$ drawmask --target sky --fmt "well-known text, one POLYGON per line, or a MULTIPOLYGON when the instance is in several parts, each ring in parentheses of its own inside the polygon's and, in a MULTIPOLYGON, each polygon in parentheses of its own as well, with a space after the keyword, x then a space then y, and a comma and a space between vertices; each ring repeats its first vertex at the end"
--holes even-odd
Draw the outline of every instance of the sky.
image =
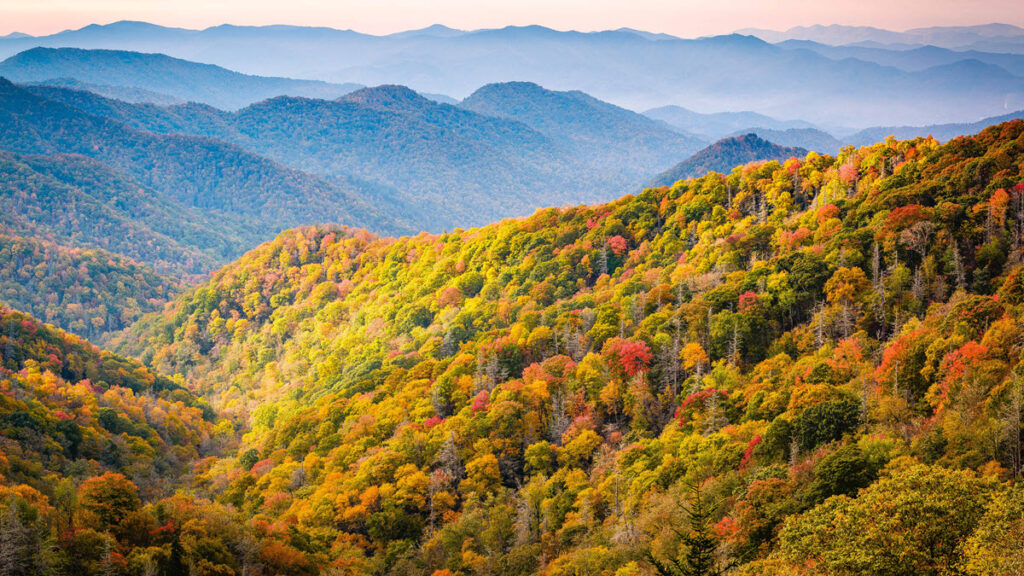
POLYGON ((782 30, 799 25, 828 24, 863 25, 898 30, 924 26, 981 24, 999 22, 1024 26, 1024 11, 1017 0, 589 0, 69 0, 0 0, 0 36, 16 31, 39 35, 121 20, 138 20, 169 26, 200 28, 227 23, 241 25, 285 24, 326 26, 375 34, 383 34, 441 24, 460 29, 497 28, 510 25, 538 24, 561 30, 593 31, 627 27, 688 37, 728 33, 739 29, 753 27, 782 30))

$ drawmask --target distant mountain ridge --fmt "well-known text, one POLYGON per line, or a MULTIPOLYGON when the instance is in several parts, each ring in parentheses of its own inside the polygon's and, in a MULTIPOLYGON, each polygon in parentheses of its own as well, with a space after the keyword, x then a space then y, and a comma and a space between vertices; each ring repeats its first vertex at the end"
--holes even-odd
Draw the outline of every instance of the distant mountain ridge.
POLYGON ((357 84, 331 84, 326 82, 246 75, 216 66, 183 60, 163 55, 111 50, 85 50, 73 48, 33 48, 0 62, 0 75, 17 82, 45 82, 61 78, 73 78, 84 83, 131 87, 171 96, 184 101, 201 102, 225 109, 235 109, 271 97, 285 95, 326 98, 335 98, 359 88, 357 84))
POLYGON ((737 131, 757 127, 784 130, 794 128, 813 128, 811 123, 799 120, 779 120, 765 115, 747 111, 741 112, 700 113, 676 105, 669 105, 649 110, 643 113, 647 117, 663 122, 677 129, 695 133, 709 138, 718 139, 737 131))
POLYGON ((871 43, 885 45, 929 45, 947 48, 969 48, 985 43, 1000 43, 1007 47, 1012 47, 1018 44, 1024 49, 1024 28, 1007 24, 989 24, 974 26, 941 26, 911 29, 902 32, 866 26, 821 25, 809 26, 797 26, 784 31, 779 31, 755 28, 740 29, 736 33, 753 35, 773 43, 789 40, 806 40, 834 46, 871 43))
POLYGON ((902 49, 856 44, 837 46, 806 40, 791 39, 779 42, 775 45, 790 50, 809 50, 833 60, 851 58, 897 68, 910 72, 925 70, 937 66, 947 65, 966 60, 973 60, 991 65, 995 65, 1018 77, 1024 76, 1024 54, 982 52, 978 50, 956 50, 934 46, 909 47, 902 49))
POLYGON ((892 135, 904 139, 927 136, 932 136, 943 143, 955 137, 974 134, 989 126, 1024 117, 1024 110, 986 118, 974 122, 909 126, 876 126, 857 131, 844 130, 833 133, 801 121, 786 122, 750 113, 699 114, 677 107, 671 106, 650 111, 644 115, 675 121, 674 126, 682 130, 709 131, 708 124, 719 130, 732 125, 745 125, 741 129, 730 132, 725 137, 755 134, 761 138, 783 146, 798 147, 823 153, 836 154, 843 145, 862 146, 882 140, 892 135), (788 124, 809 126, 801 128, 779 128, 788 124))

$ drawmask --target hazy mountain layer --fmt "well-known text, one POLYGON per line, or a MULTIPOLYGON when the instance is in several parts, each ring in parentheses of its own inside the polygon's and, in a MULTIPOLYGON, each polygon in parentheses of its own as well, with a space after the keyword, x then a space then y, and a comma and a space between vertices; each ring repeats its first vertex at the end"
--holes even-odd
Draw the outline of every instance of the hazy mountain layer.
POLYGON ((795 51, 774 46, 754 37, 736 35, 688 40, 656 37, 627 30, 591 33, 561 32, 536 26, 438 34, 428 32, 377 37, 349 31, 280 26, 256 27, 221 26, 199 31, 166 28, 140 23, 122 22, 37 38, 0 40, 0 54, 12 55, 35 46, 69 46, 157 52, 253 74, 298 77, 369 85, 402 84, 419 91, 465 97, 482 85, 515 79, 531 81, 555 90, 581 90, 597 98, 637 110, 673 104, 700 110, 748 110, 775 117, 790 117, 798 109, 800 118, 809 122, 860 127, 889 124, 927 124, 970 121, 1024 107, 1024 79, 971 58, 914 72, 854 59, 833 60, 811 51, 795 51))
POLYGON ((330 84, 325 82, 245 75, 216 66, 173 58, 160 54, 142 54, 127 51, 36 48, 26 51, 0 62, 0 75, 16 82, 45 82, 53 79, 72 78, 85 83, 136 88, 166 95, 185 101, 199 102, 226 109, 236 109, 266 98, 284 95, 325 98, 335 98, 359 88, 353 84, 330 84))

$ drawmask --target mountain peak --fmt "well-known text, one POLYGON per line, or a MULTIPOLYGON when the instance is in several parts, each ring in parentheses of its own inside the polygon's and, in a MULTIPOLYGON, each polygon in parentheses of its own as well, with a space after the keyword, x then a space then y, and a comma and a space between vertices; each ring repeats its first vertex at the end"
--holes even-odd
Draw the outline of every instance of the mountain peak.
POLYGON ((487 84, 479 88, 471 94, 467 100, 475 97, 499 94, 504 95, 516 94, 520 95, 535 94, 545 94, 553 92, 536 83, 528 81, 509 81, 507 82, 499 82, 487 84))
POLYGON ((751 162, 776 160, 780 162, 792 157, 803 157, 807 155, 807 150, 801 148, 780 146, 764 139, 753 132, 721 139, 660 175, 652 182, 652 186, 668 186, 682 179, 699 177, 709 172, 729 173, 734 167, 744 165, 751 162))
POLYGON ((434 24, 424 28, 409 30, 386 35, 386 37, 395 38, 422 36, 438 38, 448 38, 463 35, 465 31, 456 29, 440 24, 434 24))
POLYGON ((419 108, 425 105, 434 105, 434 103, 408 87, 400 85, 379 85, 381 86, 363 88, 342 96, 338 101, 356 103, 373 108, 391 110, 407 110, 411 108, 419 108))

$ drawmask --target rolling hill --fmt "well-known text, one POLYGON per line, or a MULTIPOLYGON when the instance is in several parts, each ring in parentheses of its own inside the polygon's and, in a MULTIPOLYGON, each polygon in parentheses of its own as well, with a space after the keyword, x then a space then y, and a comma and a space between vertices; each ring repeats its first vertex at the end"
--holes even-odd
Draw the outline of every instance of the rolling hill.
POLYGON ((807 155, 807 149, 781 146, 763 139, 753 133, 720 140, 693 155, 665 172, 660 174, 651 182, 651 186, 669 186, 680 180, 699 177, 709 172, 729 173, 734 167, 745 165, 751 162, 775 160, 781 162, 794 157, 800 158, 807 155))

